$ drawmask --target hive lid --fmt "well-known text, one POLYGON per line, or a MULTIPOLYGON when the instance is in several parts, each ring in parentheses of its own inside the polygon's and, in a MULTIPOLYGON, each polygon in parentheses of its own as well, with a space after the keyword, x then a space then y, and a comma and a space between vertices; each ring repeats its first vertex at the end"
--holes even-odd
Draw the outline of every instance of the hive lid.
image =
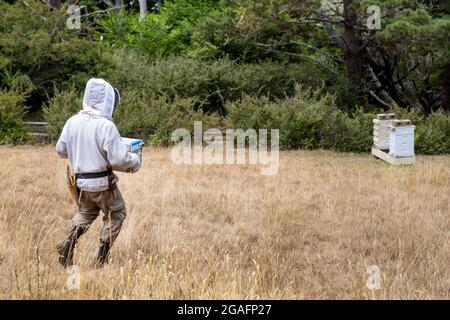
POLYGON ((131 138, 125 138, 121 137, 122 141, 125 145, 137 146, 138 145, 144 145, 144 144, 143 140, 139 139, 131 138))
POLYGON ((395 119, 395 114, 393 113, 387 113, 383 114, 377 114, 376 119, 379 120, 390 120, 395 119))
POLYGON ((397 119, 392 121, 390 127, 403 127, 412 126, 411 120, 407 119, 397 120, 397 119))

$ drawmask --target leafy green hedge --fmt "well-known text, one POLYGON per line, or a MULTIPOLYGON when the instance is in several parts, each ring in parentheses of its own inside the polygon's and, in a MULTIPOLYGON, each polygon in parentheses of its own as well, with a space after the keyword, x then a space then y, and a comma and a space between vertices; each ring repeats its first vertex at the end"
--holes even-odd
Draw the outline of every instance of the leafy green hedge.
MULTIPOLYGON (((207 126, 213 127, 218 125, 218 117, 211 115, 206 115, 201 111, 195 110, 195 103, 192 99, 175 97, 173 100, 163 96, 147 100, 144 100, 138 95, 133 92, 126 92, 122 94, 122 99, 117 111, 114 115, 114 121, 117 125, 119 130, 123 136, 131 136, 141 138, 153 144, 169 144, 172 131, 178 128, 186 128, 192 130, 194 121, 201 121, 207 126)), ((44 108, 44 115, 46 120, 49 124, 48 129, 49 135, 52 140, 57 140, 67 119, 78 112, 82 106, 82 97, 72 88, 71 90, 62 92, 57 91, 44 108)))
POLYGON ((80 111, 82 107, 82 97, 73 87, 69 90, 65 91, 60 91, 55 88, 55 92, 52 98, 49 99, 49 101, 43 108, 44 115, 45 119, 49 124, 48 129, 48 133, 51 140, 55 141, 58 139, 64 125, 67 120, 73 115, 80 111))
POLYGON ((22 94, 14 90, 7 90, 9 91, 0 90, 0 144, 4 144, 21 143, 29 141, 31 137, 31 135, 28 128, 22 120, 26 110, 23 103, 25 98, 22 94))
MULTIPOLYGON (((292 97, 276 100, 271 99, 266 96, 257 97, 245 96, 239 99, 225 102, 226 116, 207 113, 197 108, 195 99, 178 97, 158 96, 143 99, 138 91, 124 92, 122 102, 114 118, 122 135, 140 137, 152 144, 170 144, 170 135, 174 129, 183 128, 193 131, 193 121, 203 121, 203 129, 214 127, 223 128, 259 129, 263 128, 280 130, 280 143, 283 149, 303 148, 308 149, 328 149, 351 152, 368 152, 372 144, 372 120, 375 114, 364 112, 361 108, 349 114, 336 107, 335 96, 308 89, 299 85, 292 97)), ((439 154, 450 153, 450 116, 437 112, 426 118, 415 112, 408 112, 401 110, 394 110, 400 118, 410 118, 416 126, 416 152, 422 154, 439 154)), ((71 89, 70 91, 56 93, 45 108, 45 116, 50 125, 50 135, 53 139, 57 138, 66 120, 81 108, 81 96, 71 89)))
MULTIPOLYGON (((117 51, 113 59, 116 70, 110 74, 107 80, 117 86, 121 91, 125 90, 139 92, 143 99, 151 99, 156 96, 165 96, 172 100, 175 96, 194 99, 198 108, 210 113, 216 112, 224 114, 226 102, 238 100, 245 95, 256 96, 254 97, 268 96, 271 100, 293 95, 295 91, 295 83, 301 83, 313 88, 322 87, 327 76, 317 66, 306 63, 277 63, 268 61, 257 64, 251 64, 239 63, 226 58, 210 61, 198 60, 182 57, 173 57, 162 59, 150 60, 139 54, 128 51, 117 51)), ((343 91, 334 78, 329 78, 328 92, 336 93, 343 91), (332 81, 337 83, 331 86, 332 81)))
POLYGON ((292 97, 276 101, 269 101, 266 97, 260 98, 245 97, 241 100, 227 105, 228 114, 227 121, 227 126, 234 128, 280 128, 280 143, 283 148, 288 149, 296 148, 315 149, 321 148, 342 151, 367 151, 371 147, 372 137, 372 115, 359 110, 351 117, 335 107, 335 96, 328 94, 323 95, 318 91, 313 91, 298 85, 296 94, 292 97))
POLYGON ((427 117, 422 116, 418 111, 408 111, 399 108, 394 110, 397 116, 403 118, 411 119, 414 125, 416 125, 415 136, 415 149, 417 153, 424 154, 446 154, 450 153, 450 115, 444 113, 440 111, 433 113, 427 117))
MULTIPOLYGON (((227 126, 234 128, 280 128, 280 144, 285 149, 297 148, 316 149, 321 148, 352 152, 366 152, 372 147, 373 124, 371 123, 376 113, 366 113, 362 109, 358 109, 350 115, 335 106, 335 99, 333 95, 325 94, 298 86, 295 96, 277 101, 270 101, 266 98, 259 98, 245 97, 238 101, 227 104, 228 115, 227 120, 227 126)), ((416 128, 415 139, 415 149, 417 154, 450 154, 450 116, 442 112, 436 112, 427 117, 422 116, 417 112, 398 108, 394 110, 398 118, 411 119, 416 128)))
MULTIPOLYGON (((15 77, 27 78, 31 85, 27 97, 27 104, 36 111, 40 109, 42 102, 46 101, 46 97, 52 92, 55 85, 62 90, 66 90, 75 85, 79 90, 83 88, 88 78, 93 76, 100 77, 110 74, 113 67, 109 49, 99 42, 94 41, 88 37, 78 36, 76 30, 70 30, 66 27, 67 15, 65 7, 60 10, 52 10, 46 5, 39 1, 29 1, 25 4, 20 0, 11 5, 0 0, 0 75, 11 74, 15 77)), ((4 77, 0 76, 0 87, 8 86, 4 77)))

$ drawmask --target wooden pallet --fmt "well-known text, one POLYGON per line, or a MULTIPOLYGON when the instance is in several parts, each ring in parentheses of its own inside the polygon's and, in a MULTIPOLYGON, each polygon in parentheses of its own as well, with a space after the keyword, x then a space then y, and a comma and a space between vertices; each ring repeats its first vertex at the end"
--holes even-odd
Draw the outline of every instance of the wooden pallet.
POLYGON ((386 152, 375 147, 372 147, 372 154, 376 157, 381 159, 391 164, 396 165, 410 165, 414 164, 415 160, 415 157, 395 157, 386 152))

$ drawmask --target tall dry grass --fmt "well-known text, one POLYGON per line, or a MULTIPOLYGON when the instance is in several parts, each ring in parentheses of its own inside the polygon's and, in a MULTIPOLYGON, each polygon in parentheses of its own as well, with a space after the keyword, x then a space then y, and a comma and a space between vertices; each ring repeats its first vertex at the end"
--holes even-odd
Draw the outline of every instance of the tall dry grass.
POLYGON ((13 299, 89 299, 104 298, 113 299, 270 298, 333 299, 337 298, 384 299, 449 298, 450 272, 448 265, 450 253, 449 232, 450 156, 418 157, 416 165, 409 167, 394 167, 375 160, 369 155, 338 154, 330 152, 281 152, 280 172, 274 176, 261 176, 257 166, 177 166, 171 163, 169 149, 146 149, 144 156, 145 163, 139 173, 132 175, 120 174, 119 185, 127 203, 128 216, 113 250, 111 264, 100 270, 92 268, 97 246, 101 219, 83 236, 77 248, 75 259, 81 270, 81 286, 79 290, 66 289, 67 272, 57 264, 56 243, 66 235, 70 218, 76 210, 65 187, 64 173, 66 162, 57 158, 52 147, 0 147, 0 298, 13 299), (381 290, 369 290, 366 286, 368 265, 379 265, 382 277, 381 290))

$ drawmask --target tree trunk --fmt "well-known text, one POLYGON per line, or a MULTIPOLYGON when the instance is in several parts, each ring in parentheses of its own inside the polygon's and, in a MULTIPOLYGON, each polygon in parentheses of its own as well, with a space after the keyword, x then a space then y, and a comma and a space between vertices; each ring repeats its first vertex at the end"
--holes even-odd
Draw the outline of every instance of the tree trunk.
POLYGON ((444 72, 444 76, 442 81, 441 98, 441 107, 444 111, 449 112, 450 110, 450 63, 448 63, 446 67, 444 72))
POLYGON ((45 0, 46 3, 51 7, 57 9, 61 7, 61 0, 45 0))
POLYGON ((344 20, 345 18, 344 26, 345 30, 343 35, 343 39, 346 47, 344 51, 347 71, 350 79, 356 81, 361 79, 364 75, 364 65, 365 63, 361 48, 362 46, 362 42, 355 28, 357 24, 357 16, 353 9, 350 7, 353 1, 354 0, 343 0, 344 8, 344 20))
POLYGON ((122 5, 122 1, 120 0, 115 0, 115 10, 116 12, 120 12, 121 7, 122 5))

